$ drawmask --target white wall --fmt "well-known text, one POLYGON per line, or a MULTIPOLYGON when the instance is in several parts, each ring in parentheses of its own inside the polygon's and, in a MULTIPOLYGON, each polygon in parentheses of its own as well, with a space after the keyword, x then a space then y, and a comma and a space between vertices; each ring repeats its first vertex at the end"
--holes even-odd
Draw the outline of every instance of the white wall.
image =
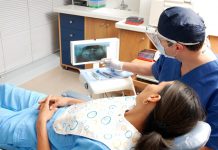
POLYGON ((3 55, 2 47, 1 36, 0 39, 0 74, 5 70, 4 66, 3 55))
POLYGON ((150 13, 151 5, 151 1, 153 0, 140 0, 139 16, 144 18, 144 23, 147 24, 148 24, 150 13))
POLYGON ((71 0, 0 0, 0 73, 5 73, 25 65, 39 59, 49 55, 49 54, 53 53, 59 49, 58 44, 58 32, 57 17, 57 13, 53 13, 53 7, 54 7, 66 4, 71 4, 71 0))
POLYGON ((207 28, 207 32, 209 35, 213 35, 218 36, 218 21, 217 17, 218 11, 218 1, 216 0, 192 0, 193 5, 193 9, 201 15, 199 16, 202 16, 205 22, 207 28))
POLYGON ((177 6, 189 8, 193 9, 191 8, 193 7, 190 1, 189 0, 183 1, 185 0, 151 0, 150 8, 149 17, 148 25, 155 26, 157 26, 160 14, 162 13, 162 11, 170 7, 175 6, 177 6))
MULTIPOLYGON (((218 1, 216 0, 188 0, 192 3, 179 3, 179 1, 183 2, 183 0, 140 0, 143 1, 149 1, 153 4, 150 7, 149 19, 148 24, 151 25, 156 26, 161 12, 168 7, 173 6, 179 6, 192 8, 195 11, 204 19, 207 29, 207 34, 210 35, 218 36, 218 21, 217 17, 218 11, 218 1), (168 4, 166 7, 166 3, 168 4), (175 3, 172 2, 176 1, 175 2, 175 3)), ((146 20, 147 16, 146 14, 145 19, 146 20)))

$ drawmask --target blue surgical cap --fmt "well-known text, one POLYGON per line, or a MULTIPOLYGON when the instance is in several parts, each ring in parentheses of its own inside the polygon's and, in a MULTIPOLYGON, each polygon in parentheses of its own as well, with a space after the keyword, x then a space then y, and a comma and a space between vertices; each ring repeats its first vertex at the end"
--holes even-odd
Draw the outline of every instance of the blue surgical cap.
POLYGON ((205 37, 205 30, 206 28, 203 19, 196 13, 192 10, 188 8, 178 7, 170 7, 161 13, 158 24, 158 33, 167 38, 178 42, 189 43, 198 43, 204 41, 205 37))

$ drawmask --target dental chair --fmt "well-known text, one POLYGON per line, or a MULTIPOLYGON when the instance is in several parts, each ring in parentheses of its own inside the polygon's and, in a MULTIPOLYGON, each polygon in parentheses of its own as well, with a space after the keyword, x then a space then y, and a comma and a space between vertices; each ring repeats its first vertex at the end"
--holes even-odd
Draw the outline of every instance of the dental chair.
POLYGON ((186 134, 175 138, 173 142, 174 142, 172 150, 197 150, 204 146, 207 142, 209 138, 211 132, 211 128, 209 124, 205 122, 201 121, 199 121, 195 127, 188 133, 186 134))
MULTIPOLYGON (((201 121, 199 121, 195 127, 188 133, 186 134, 175 138, 173 142, 173 148, 170 150, 197 150, 204 146, 207 142, 209 138, 211 132, 211 128, 209 124, 205 122, 201 121)), ((80 99, 87 101, 91 100, 90 96, 79 93, 72 91, 67 91, 63 93, 62 92, 62 96, 66 97, 70 97, 80 99)))

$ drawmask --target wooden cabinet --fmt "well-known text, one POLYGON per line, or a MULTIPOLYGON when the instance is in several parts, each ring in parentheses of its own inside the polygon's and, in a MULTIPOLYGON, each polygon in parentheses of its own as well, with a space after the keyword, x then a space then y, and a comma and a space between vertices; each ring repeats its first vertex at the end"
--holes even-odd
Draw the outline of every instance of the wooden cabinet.
MULTIPOLYGON (((151 80, 154 80, 154 77, 150 76, 145 76, 144 80, 143 78, 136 77, 138 76, 136 74, 132 76, 134 87, 135 87, 136 93, 140 93, 148 84, 158 84, 154 81, 151 80)), ((145 61, 143 61, 145 60, 135 59, 131 62, 135 63, 133 62, 138 63, 145 63, 145 61)))
MULTIPOLYGON (((117 22, 108 20, 92 18, 86 17, 85 20, 85 39, 87 40, 92 39, 107 38, 111 38, 118 37, 119 31, 115 26, 115 23, 117 22)), ((92 64, 87 64, 86 63, 85 68, 91 68, 93 67, 92 64)))
POLYGON ((214 53, 218 54, 218 36, 209 36, 209 38, 211 45, 212 49, 214 52, 214 53))
POLYGON ((79 16, 64 14, 59 14, 59 36, 61 63, 62 67, 66 68, 71 68, 75 69, 82 68, 86 67, 83 65, 72 66, 71 62, 70 49, 70 41, 80 40, 89 39, 108 38, 113 37, 118 37, 118 32, 119 30, 115 28, 115 22, 101 19, 97 19, 79 16), (84 37, 85 34, 85 39, 84 37))
POLYGON ((85 39, 92 39, 105 38, 118 37, 118 32, 120 31, 116 28, 115 27, 115 23, 116 23, 115 21, 111 21, 102 19, 98 19, 86 17, 85 20, 85 39))
POLYGON ((84 65, 74 66, 73 67, 71 63, 70 48, 70 41, 80 40, 84 40, 84 17, 80 16, 70 15, 64 14, 60 14, 59 17, 59 27, 60 51, 61 63, 62 67, 63 67, 67 69, 69 67, 75 69, 80 68, 84 68, 84 65))
POLYGON ((148 38, 145 33, 132 31, 126 30, 122 30, 121 28, 119 36, 120 38, 120 54, 119 59, 122 61, 127 61, 129 62, 133 60, 137 57, 138 52, 146 48, 152 48, 153 50, 153 46, 152 44, 148 38))
POLYGON ((132 79, 133 79, 133 83, 135 88, 136 93, 139 93, 144 90, 144 89, 149 83, 141 81, 136 78, 136 76, 133 76, 132 79))

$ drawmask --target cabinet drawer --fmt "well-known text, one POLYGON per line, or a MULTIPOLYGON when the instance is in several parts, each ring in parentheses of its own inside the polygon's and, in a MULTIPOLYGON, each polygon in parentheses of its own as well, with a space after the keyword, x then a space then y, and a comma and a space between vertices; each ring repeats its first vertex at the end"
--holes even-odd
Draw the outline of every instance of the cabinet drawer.
POLYGON ((60 21, 62 29, 64 27, 78 29, 84 30, 84 17, 80 16, 70 15, 64 14, 60 14, 60 21))
MULTIPOLYGON (((66 41, 62 42, 62 54, 61 55, 62 59, 61 57, 62 62, 60 63, 67 65, 72 66, 71 62, 71 58, 70 45, 70 41, 66 41)), ((75 65, 77 66, 73 66, 75 67, 83 69, 85 68, 85 65, 75 65)))
POLYGON ((83 40, 84 38, 84 31, 82 30, 68 29, 70 28, 63 29, 62 27, 61 32, 61 39, 63 42, 66 41, 79 40, 83 40))

